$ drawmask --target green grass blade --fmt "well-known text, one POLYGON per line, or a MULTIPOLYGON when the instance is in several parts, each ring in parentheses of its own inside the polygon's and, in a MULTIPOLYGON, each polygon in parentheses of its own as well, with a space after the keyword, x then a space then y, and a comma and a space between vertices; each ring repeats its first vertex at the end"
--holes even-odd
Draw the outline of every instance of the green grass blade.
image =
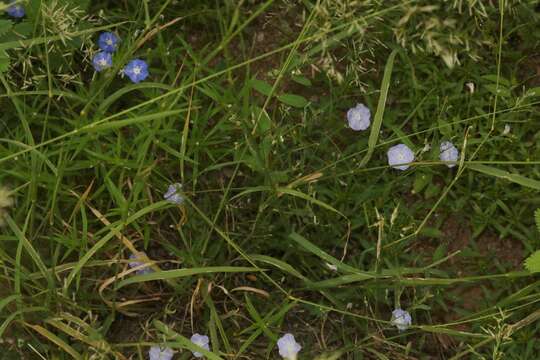
POLYGON ((537 190, 540 190, 540 181, 528 178, 524 176, 517 174, 513 173, 493 167, 481 164, 468 164, 467 167, 478 172, 488 175, 507 180, 514 183, 537 190))
POLYGON ((299 234, 294 232, 289 235, 289 237, 307 250, 320 258, 325 261, 331 264, 336 266, 338 270, 349 273, 364 275, 374 277, 377 275, 366 272, 363 272, 351 266, 345 264, 340 261, 327 253, 321 249, 299 234))
POLYGON ((377 107, 368 142, 368 151, 361 161, 358 167, 364 167, 369 161, 373 153, 377 143, 381 128, 388 94, 394 62, 398 50, 393 50, 388 58, 386 63, 377 107))
POLYGON ((19 242, 21 242, 24 248, 30 256, 33 261, 37 266, 43 276, 48 282, 50 287, 53 288, 54 281, 52 277, 47 268, 43 262, 40 255, 34 248, 31 243, 21 231, 17 225, 10 216, 6 214, 5 216, 5 220, 8 225, 11 229, 15 235, 19 242))
POLYGON ((181 269, 162 271, 150 273, 151 274, 137 275, 119 282, 117 289, 130 284, 159 280, 165 280, 206 274, 221 273, 255 272, 259 272, 259 269, 251 267, 242 267, 220 266, 216 266, 212 267, 193 268, 185 269, 181 269))
POLYGON ((81 355, 63 340, 48 330, 38 325, 27 325, 41 335, 46 338, 51 342, 55 344, 61 348, 67 353, 77 360, 81 360, 83 359, 81 355))

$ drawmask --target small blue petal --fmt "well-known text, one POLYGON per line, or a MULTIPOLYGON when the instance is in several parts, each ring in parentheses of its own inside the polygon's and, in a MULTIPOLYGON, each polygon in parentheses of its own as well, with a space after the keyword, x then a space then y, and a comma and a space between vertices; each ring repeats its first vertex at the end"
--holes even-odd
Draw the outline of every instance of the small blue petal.
MULTIPOLYGON (((210 351, 209 343, 209 339, 208 336, 196 333, 190 338, 191 342, 208 351, 210 351)), ((195 357, 200 358, 204 356, 203 354, 195 351, 196 352, 192 352, 194 356, 195 357)))
POLYGON ((17 4, 11 6, 6 9, 7 14, 12 17, 17 18, 21 18, 25 16, 25 10, 23 6, 17 4))
POLYGON ((146 79, 149 75, 147 62, 139 59, 134 59, 129 62, 124 68, 124 72, 130 79, 134 83, 138 83, 146 79))
MULTIPOLYGON (((143 251, 139 254, 132 254, 129 256, 129 260, 131 260, 128 264, 130 268, 133 268, 141 266, 145 264, 142 260, 142 255, 145 255, 143 251)), ((155 271, 150 267, 148 266, 143 268, 136 271, 136 274, 140 275, 149 274, 155 271)))
POLYGON ((412 319, 410 314, 406 311, 399 308, 396 308, 392 313, 391 323, 397 327, 399 331, 403 331, 408 329, 412 322, 412 319))
POLYGON ((110 32, 103 32, 105 33, 101 33, 98 40, 98 44, 100 48, 104 51, 111 53, 116 51, 118 43, 118 38, 114 33, 110 32))
POLYGON ((156 346, 152 346, 150 350, 149 351, 149 360, 170 360, 174 357, 174 352, 171 348, 165 347, 156 346))
POLYGON ((179 205, 183 204, 184 198, 181 194, 182 185, 178 183, 174 183, 174 184, 169 185, 167 192, 164 195, 164 199, 171 203, 178 205, 179 205))
POLYGON ((446 141, 440 144, 440 160, 446 162, 448 167, 451 168, 455 166, 457 161, 459 157, 459 153, 458 149, 450 142, 446 141))
POLYGON ((112 66, 112 56, 110 53, 106 52, 98 52, 94 57, 92 61, 94 67, 97 72, 99 72, 112 66))
POLYGON ((415 160, 415 156, 412 150, 404 144, 399 144, 390 148, 387 153, 388 159, 388 164, 394 168, 403 171, 409 169, 409 164, 415 160))
POLYGON ((356 107, 349 109, 347 113, 347 118, 350 128, 355 131, 361 131, 365 130, 370 127, 371 119, 371 114, 369 109, 363 104, 357 104, 356 107))

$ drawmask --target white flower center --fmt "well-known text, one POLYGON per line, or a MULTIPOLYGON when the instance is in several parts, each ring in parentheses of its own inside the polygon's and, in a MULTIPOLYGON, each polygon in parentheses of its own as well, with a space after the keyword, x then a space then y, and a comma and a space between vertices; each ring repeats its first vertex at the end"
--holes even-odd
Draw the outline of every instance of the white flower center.
POLYGON ((109 38, 105 41, 107 45, 112 46, 113 44, 113 42, 111 38, 109 38))
POLYGON ((101 59, 100 61, 99 59, 99 65, 102 66, 107 66, 107 61, 105 59, 101 59))
POLYGON ((133 68, 133 72, 135 75, 139 75, 140 74, 142 69, 140 68, 142 67, 136 66, 133 68))

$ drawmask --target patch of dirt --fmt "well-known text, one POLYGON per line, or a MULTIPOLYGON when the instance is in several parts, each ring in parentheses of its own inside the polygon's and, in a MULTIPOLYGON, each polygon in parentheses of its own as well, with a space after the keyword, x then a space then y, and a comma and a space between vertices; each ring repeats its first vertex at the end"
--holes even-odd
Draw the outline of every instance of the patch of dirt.
POLYGON ((540 55, 533 55, 524 60, 521 65, 519 71, 519 75, 521 79, 525 81, 526 86, 530 88, 540 86, 540 55))
POLYGON ((445 255, 449 255, 457 251, 463 252, 451 258, 446 262, 442 264, 438 268, 448 271, 457 269, 457 276, 463 276, 478 275, 478 267, 482 266, 491 273, 500 272, 500 270, 494 265, 498 264, 509 270, 520 270, 524 255, 523 245, 519 240, 511 238, 500 238, 496 234, 489 230, 485 230, 480 236, 473 240, 471 226, 466 219, 455 217, 448 217, 440 230, 444 234, 441 240, 432 240, 427 239, 419 244, 414 246, 414 248, 424 254, 425 264, 431 262, 433 253, 438 246, 443 242, 448 247, 445 255))
MULTIPOLYGON (((439 265, 438 269, 448 272, 451 277, 463 277, 503 273, 502 268, 506 271, 516 271, 521 270, 524 253, 523 245, 520 241, 512 238, 501 238, 489 230, 484 231, 479 237, 473 240, 471 226, 464 218, 451 217, 445 220, 441 230, 444 235, 441 240, 427 240, 416 249, 424 254, 425 264, 432 262, 433 253, 443 240, 447 247, 445 256, 461 250, 461 253, 453 257, 446 262, 439 265)), ((454 322, 462 318, 464 313, 473 313, 486 308, 490 299, 486 298, 486 289, 491 293, 495 293, 496 282, 487 280, 468 283, 459 283, 445 289, 455 301, 449 308, 457 310, 445 313, 440 311, 434 314, 433 323, 449 323, 454 322)), ((469 324, 461 324, 454 327, 456 330, 471 331, 469 324)), ((436 338, 439 342, 449 340, 436 338)))

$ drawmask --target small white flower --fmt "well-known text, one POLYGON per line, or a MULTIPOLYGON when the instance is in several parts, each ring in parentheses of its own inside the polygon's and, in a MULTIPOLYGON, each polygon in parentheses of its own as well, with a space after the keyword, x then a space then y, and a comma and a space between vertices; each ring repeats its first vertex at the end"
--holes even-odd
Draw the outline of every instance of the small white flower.
POLYGON ((511 129, 510 125, 509 124, 505 124, 503 133, 501 134, 506 135, 508 135, 510 133, 511 129))
POLYGON ((402 331, 407 330, 410 325, 411 325, 412 321, 411 315, 406 311, 399 308, 396 308, 392 313, 391 323, 397 327, 399 331, 402 331))
POLYGON ((180 194, 182 187, 182 185, 178 183, 170 184, 167 191, 164 195, 164 199, 171 203, 178 205, 182 204, 184 200, 184 197, 180 194))
MULTIPOLYGON (((191 342, 208 351, 210 351, 209 344, 209 340, 208 336, 202 335, 196 333, 190 338, 191 342)), ((204 356, 202 353, 196 352, 192 352, 194 357, 200 358, 204 356)))
POLYGON ((289 333, 287 333, 277 341, 280 356, 287 360, 297 360, 297 353, 303 348, 296 341, 293 335, 289 333))
POLYGON ((446 165, 450 168, 454 167, 459 157, 459 153, 458 149, 450 142, 446 141, 440 144, 440 160, 443 161, 448 162, 446 165))
POLYGON ((336 270, 337 272, 337 266, 329 263, 325 263, 325 264, 330 270, 335 272, 336 270))
POLYGON ((472 82, 467 82, 465 85, 467 88, 470 94, 473 94, 475 91, 475 84, 472 82))
POLYGON ((358 131, 362 131, 367 129, 370 125, 371 121, 370 122, 371 115, 370 110, 363 104, 357 104, 356 107, 349 109, 347 113, 347 118, 349 126, 352 130, 358 131))
POLYGON ((390 148, 387 153, 388 159, 388 164, 394 168, 403 171, 408 169, 410 165, 409 164, 415 160, 415 156, 412 150, 404 144, 399 144, 390 148))
POLYGON ((152 346, 149 352, 149 359, 152 360, 171 360, 174 355, 174 351, 172 349, 168 348, 162 348, 159 346, 152 346))
MULTIPOLYGON (((144 264, 143 258, 146 254, 143 252, 139 252, 139 253, 130 255, 129 258, 131 260, 128 264, 130 268, 133 268, 138 267, 144 264)), ((153 271, 148 265, 147 267, 140 269, 136 271, 136 274, 140 275, 152 273, 153 271)))

